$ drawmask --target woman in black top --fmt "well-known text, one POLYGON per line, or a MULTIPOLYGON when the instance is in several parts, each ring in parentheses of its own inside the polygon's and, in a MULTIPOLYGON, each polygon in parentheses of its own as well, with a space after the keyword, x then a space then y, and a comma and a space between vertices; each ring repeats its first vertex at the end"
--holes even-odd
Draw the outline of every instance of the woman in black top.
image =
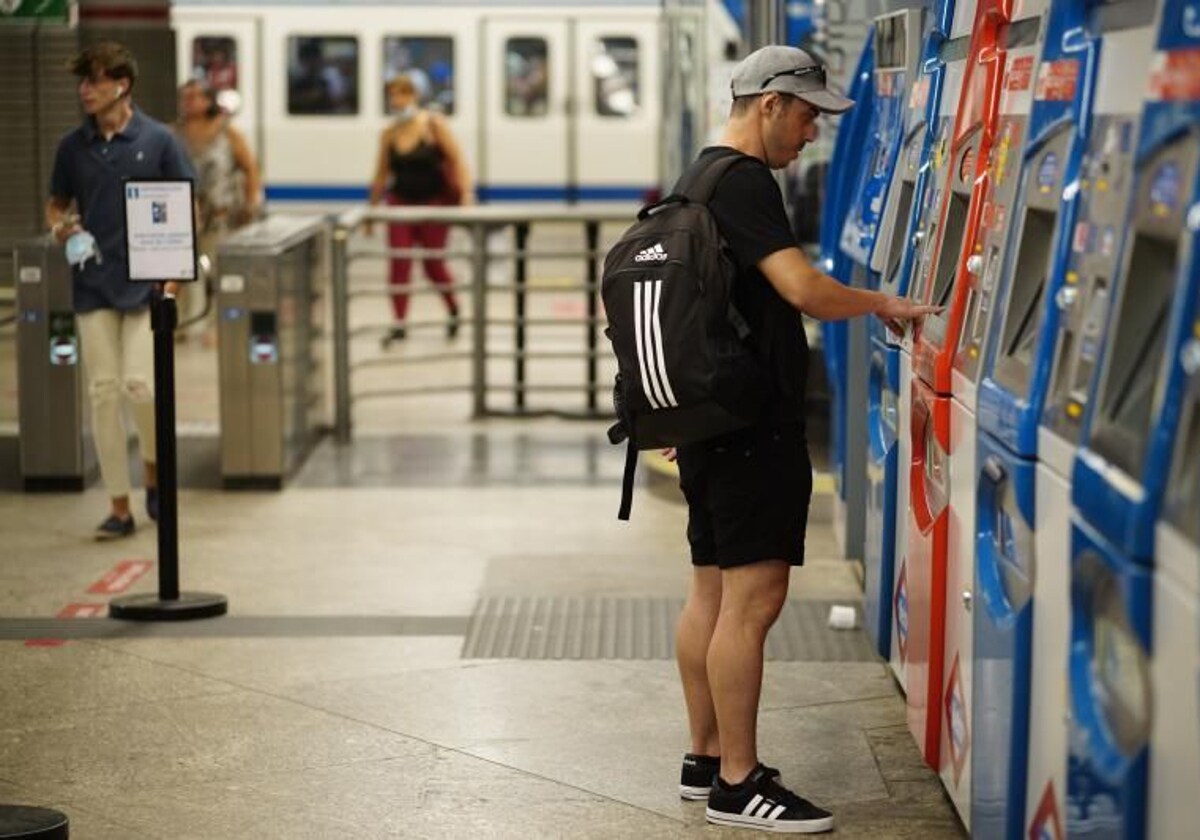
MULTIPOLYGON (((370 193, 371 205, 385 198, 391 205, 449 205, 470 203, 471 197, 470 180, 464 157, 443 116, 420 108, 414 82, 408 76, 398 76, 388 84, 389 101, 396 118, 382 133, 378 158, 370 193)), ((449 230, 447 224, 389 224, 389 242, 392 249, 420 247, 436 251, 445 248, 449 230)), ((397 257, 391 260, 390 284, 395 322, 382 341, 384 347, 406 335, 405 326, 409 296, 404 290, 409 281, 412 263, 410 258, 397 257)), ((442 297, 449 315, 447 335, 454 338, 458 327, 458 305, 451 288, 453 280, 444 260, 439 257, 428 257, 421 261, 426 274, 432 282, 443 288, 442 297)))

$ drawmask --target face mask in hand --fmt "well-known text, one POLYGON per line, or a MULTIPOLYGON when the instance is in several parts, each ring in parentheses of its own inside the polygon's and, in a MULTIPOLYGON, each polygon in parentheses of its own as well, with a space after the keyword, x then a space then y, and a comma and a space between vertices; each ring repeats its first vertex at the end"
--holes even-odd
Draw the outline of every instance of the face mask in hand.
POLYGON ((98 265, 103 261, 96 241, 93 235, 86 231, 79 231, 68 238, 65 244, 65 252, 68 263, 77 268, 82 269, 88 260, 93 259, 98 265))
POLYGON ((417 114, 419 109, 415 104, 411 104, 399 110, 395 114, 396 119, 401 123, 409 123, 417 114))

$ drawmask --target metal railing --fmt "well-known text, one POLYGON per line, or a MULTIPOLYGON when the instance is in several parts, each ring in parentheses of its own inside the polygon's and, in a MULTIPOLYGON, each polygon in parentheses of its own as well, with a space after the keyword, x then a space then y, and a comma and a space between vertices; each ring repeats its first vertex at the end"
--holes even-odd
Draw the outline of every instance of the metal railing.
POLYGON ((601 224, 633 222, 637 208, 605 206, 537 207, 489 205, 474 207, 358 207, 337 217, 332 234, 332 303, 334 358, 335 434, 338 441, 349 442, 353 422, 352 411, 355 400, 377 397, 469 391, 472 395, 472 416, 551 414, 580 417, 580 413, 556 409, 530 410, 525 397, 530 392, 585 392, 587 407, 582 416, 599 417, 609 412, 600 409, 598 395, 612 385, 599 383, 599 360, 607 352, 600 347, 599 337, 605 321, 600 306, 600 272, 604 254, 600 246, 601 224), (350 302, 357 295, 385 296, 390 293, 416 295, 448 292, 470 292, 469 334, 471 347, 469 353, 443 352, 398 359, 351 360, 351 337, 376 328, 350 329, 350 302), (419 259, 431 257, 466 259, 471 267, 469 281, 427 290, 391 288, 386 282, 366 292, 351 288, 350 268, 357 260, 398 258, 419 259), (355 393, 352 384, 353 369, 405 362, 419 364, 469 358, 471 371, 468 384, 379 389, 355 393), (465 229, 470 243, 465 250, 352 246, 351 236, 367 223, 442 224, 465 229), (585 298, 585 316, 574 319, 530 317, 526 297, 536 291, 578 292, 585 298), (529 259, 582 259, 585 265, 581 282, 535 290, 529 284, 529 259), (536 351, 529 349, 528 328, 548 323, 581 325, 585 334, 582 351, 536 351), (527 362, 533 359, 585 359, 585 381, 574 385, 529 383, 527 362), (582 225, 585 241, 583 249, 531 249, 529 235, 534 224, 582 225), (507 358, 513 361, 513 383, 496 385, 488 380, 488 359, 507 358), (488 327, 512 327, 514 347, 513 351, 488 351, 488 327), (513 317, 497 318, 489 315, 488 295, 498 292, 513 293, 513 317), (488 281, 491 264, 510 260, 515 268, 511 282, 488 281), (505 412, 488 406, 487 395, 496 391, 512 391, 513 409, 505 412), (489 249, 489 235, 506 229, 513 232, 513 248, 489 249))

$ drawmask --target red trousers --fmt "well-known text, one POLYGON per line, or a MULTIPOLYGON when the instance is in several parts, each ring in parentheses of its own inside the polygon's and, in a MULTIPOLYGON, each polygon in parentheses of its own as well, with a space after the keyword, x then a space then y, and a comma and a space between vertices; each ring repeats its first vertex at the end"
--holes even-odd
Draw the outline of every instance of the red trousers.
MULTIPOLYGON (((389 224, 389 242, 392 249, 420 247, 433 250, 444 248, 449 234, 449 226, 443 224, 424 223, 420 224, 389 224)), ((406 319, 409 297, 406 291, 409 282, 413 260, 409 258, 396 257, 391 259, 389 289, 392 294, 392 302, 395 321, 402 322, 406 319)), ((422 260, 423 269, 430 281, 443 289, 441 296, 450 315, 458 312, 457 302, 453 292, 449 290, 454 281, 443 258, 429 257, 422 260)), ((411 206, 407 202, 390 195, 387 203, 397 206, 411 206)))

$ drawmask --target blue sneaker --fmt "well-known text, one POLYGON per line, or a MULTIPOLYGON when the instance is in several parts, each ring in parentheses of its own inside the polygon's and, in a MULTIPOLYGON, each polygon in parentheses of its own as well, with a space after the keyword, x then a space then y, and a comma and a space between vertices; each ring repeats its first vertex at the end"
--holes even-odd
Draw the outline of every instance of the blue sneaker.
POLYGON ((110 514, 96 529, 94 533, 95 539, 99 541, 107 541, 127 537, 133 534, 135 529, 135 523, 132 515, 125 519, 110 514))
POLYGON ((157 487, 148 487, 146 490, 146 511, 150 520, 157 522, 159 515, 159 495, 157 487))

